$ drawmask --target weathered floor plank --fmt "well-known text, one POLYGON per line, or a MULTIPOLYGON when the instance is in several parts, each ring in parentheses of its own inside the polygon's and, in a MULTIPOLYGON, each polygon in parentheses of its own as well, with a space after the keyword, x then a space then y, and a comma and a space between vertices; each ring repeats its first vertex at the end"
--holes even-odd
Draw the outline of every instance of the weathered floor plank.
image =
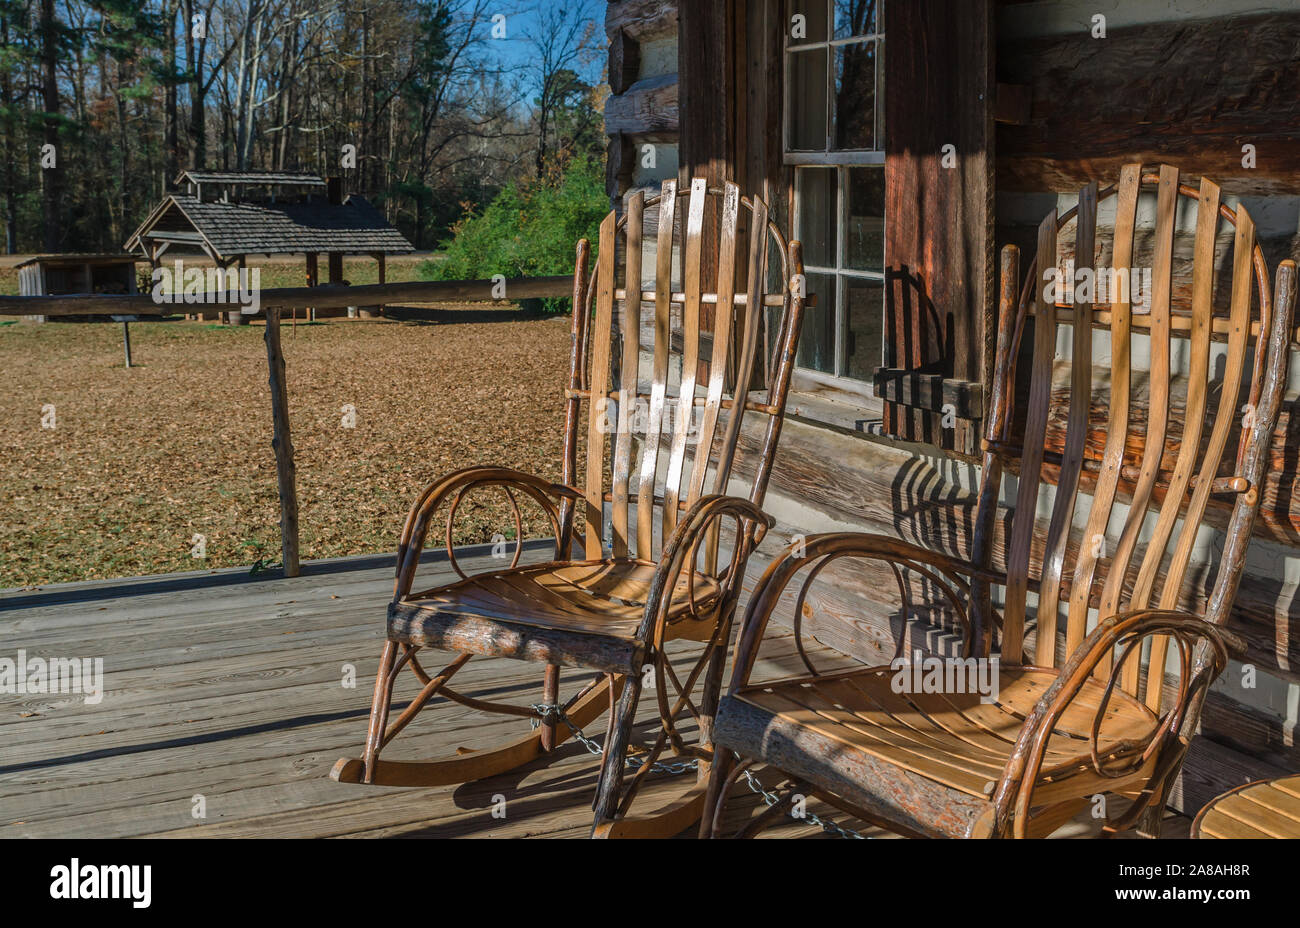
MULTIPOLYGON (((237 570, 58 585, 39 590, 0 592, 0 655, 25 649, 29 656, 104 658, 106 694, 95 706, 77 694, 0 695, 0 837, 94 836, 463 837, 586 836, 599 762, 580 745, 568 741, 553 755, 512 773, 466 785, 423 789, 378 788, 333 783, 326 775, 336 759, 360 752, 392 585, 392 557, 364 557, 309 563, 299 578, 251 577, 237 570), (343 686, 345 665, 355 669, 355 688, 343 686), (206 804, 206 818, 193 817, 196 796, 206 804), (505 817, 494 816, 498 797, 505 798, 505 817)), ((526 731, 527 722, 436 701, 385 754, 394 758, 448 756, 459 747, 486 748, 526 731)), ((522 704, 540 697, 541 667, 523 661, 472 660, 458 677, 458 689, 522 704)), ((777 638, 764 648, 765 673, 798 671, 792 640, 777 638)), ((819 830, 787 820, 765 833, 770 836, 819 837, 819 830)), ((664 776, 650 786, 646 799, 669 798, 684 780, 664 776)), ((738 822, 753 812, 760 800, 746 790, 731 807, 738 822)), ((446 564, 432 557, 423 573, 430 584, 451 578, 446 564)), ((562 691, 573 692, 590 674, 566 671, 562 691)), ((848 660, 827 650, 818 662, 831 668, 848 660)), ((482 555, 464 564, 478 570, 493 563, 482 555)))

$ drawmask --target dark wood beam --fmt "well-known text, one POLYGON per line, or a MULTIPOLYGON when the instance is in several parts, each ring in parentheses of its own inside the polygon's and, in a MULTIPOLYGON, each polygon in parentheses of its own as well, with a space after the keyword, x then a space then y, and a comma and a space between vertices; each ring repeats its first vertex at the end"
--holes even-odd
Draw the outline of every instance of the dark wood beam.
POLYGON ((1243 194, 1300 193, 1300 67, 1300 11, 1248 17, 1224 17, 1188 22, 1158 23, 1113 30, 1103 40, 1086 33, 1004 41, 998 47, 998 78, 1031 87, 1033 107, 1028 125, 998 127, 998 189, 1006 191, 1075 191, 1092 178, 1116 175, 1122 163, 1170 161, 1189 174, 1210 176, 1228 192, 1243 194), (1244 145, 1254 145, 1255 167, 1243 166, 1244 145))
POLYGON ((619 29, 610 33, 608 55, 608 81, 612 95, 622 94, 636 81, 640 64, 640 47, 638 42, 630 37, 624 30, 619 29))
MULTIPOLYGON (((991 367, 994 304, 993 167, 993 0, 916 0, 883 6, 888 48, 885 58, 886 116, 885 210, 888 269, 884 367, 982 383, 991 367)), ((955 428, 947 428, 940 413, 892 402, 885 403, 884 431, 900 438, 923 441, 968 454, 975 452, 977 429, 973 423, 958 419, 955 428)))

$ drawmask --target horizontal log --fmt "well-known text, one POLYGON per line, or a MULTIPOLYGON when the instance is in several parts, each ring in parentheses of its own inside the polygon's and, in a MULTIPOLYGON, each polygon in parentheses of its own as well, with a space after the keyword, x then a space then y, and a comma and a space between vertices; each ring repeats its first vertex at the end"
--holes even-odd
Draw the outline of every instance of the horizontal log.
POLYGON ((1300 13, 1290 12, 1256 16, 1221 17, 1189 22, 1155 23, 1110 31, 1105 39, 1095 39, 1087 32, 1001 42, 996 53, 1001 80, 1032 87, 1032 106, 1029 124, 997 126, 997 187, 998 191, 1076 190, 1091 178, 1116 175, 1121 164, 1136 160, 1152 163, 1173 157, 1185 172, 1210 176, 1228 192, 1243 194, 1300 193, 1300 139, 1292 129, 1300 122, 1300 71, 1293 66, 1300 53, 1300 13), (1243 165, 1245 144, 1254 145, 1254 167, 1243 165))
POLYGON ((605 22, 606 33, 611 36, 620 31, 638 42, 667 35, 676 32, 678 20, 678 0, 611 0, 606 9, 605 22))
POLYGON ((632 135, 643 135, 668 132, 674 133, 679 131, 678 76, 674 73, 642 79, 631 85, 624 94, 610 96, 606 101, 604 114, 606 134, 622 133, 632 135))
MULTIPOLYGON (((354 286, 331 286, 280 288, 255 291, 258 307, 253 314, 264 312, 265 307, 323 309, 407 302, 469 301, 496 301, 495 293, 504 292, 507 300, 572 296, 573 284, 571 275, 505 279, 503 292, 501 282, 492 280, 420 281, 354 286)), ((47 296, 0 296, 0 316, 36 314, 52 316, 133 314, 150 316, 246 309, 237 292, 207 293, 197 302, 159 302, 150 294, 115 295, 99 294, 47 296)))

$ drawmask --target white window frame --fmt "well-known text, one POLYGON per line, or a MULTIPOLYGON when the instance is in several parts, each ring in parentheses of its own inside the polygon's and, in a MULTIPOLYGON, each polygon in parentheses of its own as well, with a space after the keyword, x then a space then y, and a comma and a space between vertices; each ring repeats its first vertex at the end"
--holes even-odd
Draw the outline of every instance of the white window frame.
MULTIPOLYGON (((881 168, 884 164, 882 78, 885 33, 880 31, 883 0, 878 0, 875 33, 834 39, 834 0, 826 0, 828 40, 792 44, 787 29, 783 61, 784 98, 782 135, 784 163, 794 170, 794 189, 791 225, 793 238, 799 238, 802 227, 801 206, 801 175, 808 169, 830 169, 835 171, 836 240, 833 266, 805 264, 804 272, 830 275, 835 281, 834 355, 831 373, 800 367, 795 367, 793 387, 798 392, 823 394, 834 400, 878 410, 883 406, 874 395, 872 382, 846 377, 847 363, 848 316, 845 298, 847 277, 878 281, 883 289, 886 285, 887 254, 882 254, 882 271, 868 271, 844 266, 848 243, 848 168, 856 166, 881 168), (831 114, 835 80, 835 49, 841 46, 867 43, 875 44, 875 92, 873 96, 873 133, 876 149, 832 151, 833 129, 831 114), (790 146, 791 122, 790 92, 791 56, 810 53, 818 49, 826 49, 827 77, 826 145, 823 151, 792 150, 790 146)), ((793 14, 793 3, 785 3, 787 25, 793 14)), ((883 344, 879 361, 883 363, 883 344)))
MULTIPOLYGON (((788 27, 793 15, 793 3, 781 0, 787 12, 783 59, 783 103, 782 147, 784 163, 788 165, 813 165, 884 164, 884 150, 881 146, 883 131, 883 106, 879 90, 883 84, 883 55, 885 35, 884 31, 834 39, 834 0, 826 0, 828 39, 792 45, 788 27), (873 96, 873 137, 877 149, 833 150, 830 113, 835 87, 835 50, 843 46, 869 43, 875 46, 875 92, 873 96), (795 150, 791 144, 791 100, 789 80, 792 56, 809 53, 824 48, 827 58, 826 112, 824 116, 826 138, 823 150, 795 150)), ((882 23, 883 0, 877 0, 876 25, 878 31, 882 23)))

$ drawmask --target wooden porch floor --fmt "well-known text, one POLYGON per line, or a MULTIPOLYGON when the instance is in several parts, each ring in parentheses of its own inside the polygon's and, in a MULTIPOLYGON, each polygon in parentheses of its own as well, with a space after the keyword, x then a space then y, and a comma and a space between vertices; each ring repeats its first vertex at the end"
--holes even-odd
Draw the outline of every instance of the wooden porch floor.
MULTIPOLYGON (((599 760, 570 740, 553 755, 508 774, 460 786, 408 789, 337 784, 327 776, 337 758, 357 755, 364 739, 370 692, 381 646, 385 606, 392 589, 392 555, 309 562, 298 579, 251 577, 241 569, 69 584, 0 594, 0 655, 104 658, 105 696, 97 706, 74 694, 0 696, 0 837, 338 837, 586 837, 599 760), (344 665, 355 666, 356 688, 343 687, 344 665), (495 796, 506 798, 505 818, 492 816, 495 796), (201 796, 207 818, 193 817, 201 796)), ((436 757, 499 743, 525 730, 526 720, 484 714, 438 700, 388 749, 392 758, 436 757)), ((520 704, 540 698, 540 666, 514 660, 473 660, 457 678, 466 691, 520 704)), ((766 662, 772 671, 796 672, 793 642, 776 642, 766 662)), ((766 832, 767 836, 820 837, 819 830, 790 821, 766 832)), ((430 558, 422 573, 429 586, 453 575, 444 562, 430 558)), ((737 819, 749 816, 759 800, 749 794, 731 804, 737 819)), ((1172 817, 1166 835, 1186 834, 1186 818, 1172 817)), ((667 797, 682 779, 663 777, 655 787, 667 797)), ((571 672, 565 679, 570 688, 590 675, 571 672)), ((833 812, 829 817, 860 830, 864 826, 833 812)))

